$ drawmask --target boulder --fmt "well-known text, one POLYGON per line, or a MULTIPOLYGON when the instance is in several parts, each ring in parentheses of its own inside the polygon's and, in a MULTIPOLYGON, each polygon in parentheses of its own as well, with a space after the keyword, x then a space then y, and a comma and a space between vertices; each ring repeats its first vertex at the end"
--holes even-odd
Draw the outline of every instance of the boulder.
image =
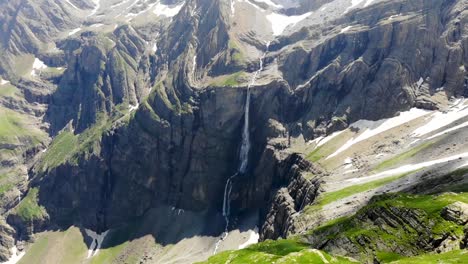
POLYGON ((456 202, 454 203, 449 205, 443 208, 441 212, 441 216, 445 219, 456 223, 460 225, 465 225, 468 221, 468 204, 461 202, 456 202))

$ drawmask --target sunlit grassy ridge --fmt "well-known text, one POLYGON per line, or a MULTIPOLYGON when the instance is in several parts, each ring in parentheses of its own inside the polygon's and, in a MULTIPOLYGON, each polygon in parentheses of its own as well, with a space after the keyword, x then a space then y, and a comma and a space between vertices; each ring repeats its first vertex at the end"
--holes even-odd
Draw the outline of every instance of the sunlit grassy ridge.
POLYGON ((16 112, 6 108, 0 107, 0 140, 4 142, 14 142, 19 138, 30 139, 31 143, 36 144, 45 138, 45 133, 35 128, 30 127, 27 123, 31 122, 27 117, 16 112))
POLYGON ((15 212, 23 221, 28 222, 32 221, 36 219, 41 219, 47 216, 47 213, 44 207, 38 204, 38 188, 31 188, 26 196, 19 204, 14 210, 15 212))
POLYGON ((441 212, 444 207, 457 201, 468 203, 468 193, 446 193, 438 196, 424 195, 394 194, 380 196, 374 199, 372 203, 360 210, 355 216, 338 219, 312 231, 308 234, 313 237, 321 237, 325 240, 337 240, 342 239, 354 243, 357 248, 361 248, 364 252, 373 251, 377 252, 377 258, 383 262, 389 262, 403 257, 390 250, 392 248, 405 248, 409 252, 418 252, 418 254, 427 253, 418 246, 418 241, 423 240, 439 239, 451 235, 458 237, 463 236, 463 226, 447 220, 441 217, 441 212), (383 224, 379 225, 365 220, 369 213, 372 215, 377 214, 381 214, 392 218, 396 225, 383 224), (417 227, 413 223, 407 221, 410 216, 421 226, 417 227), (406 213, 397 214, 398 211, 406 213), (366 244, 361 243, 366 240, 366 244), (424 232, 420 231, 423 227, 424 232))
POLYGON ((78 228, 72 227, 65 231, 46 232, 36 235, 37 236, 34 243, 28 248, 27 248, 25 256, 17 264, 33 264, 52 263, 75 264, 83 263, 87 255, 88 248, 84 240, 83 235, 78 228))
POLYGON ((280 263, 355 263, 343 257, 334 257, 326 253, 316 250, 310 249, 308 245, 294 240, 285 240, 270 241, 271 240, 256 244, 244 249, 235 251, 225 251, 210 258, 205 262, 201 262, 207 264, 221 264, 230 263, 234 264, 257 263, 261 264, 280 263))
POLYGON ((417 171, 413 171, 411 172, 405 173, 376 180, 367 183, 350 186, 336 191, 331 192, 327 192, 319 196, 316 202, 312 205, 306 207, 306 213, 310 213, 322 208, 324 206, 331 203, 351 196, 360 193, 381 187, 392 182, 405 177, 417 171))

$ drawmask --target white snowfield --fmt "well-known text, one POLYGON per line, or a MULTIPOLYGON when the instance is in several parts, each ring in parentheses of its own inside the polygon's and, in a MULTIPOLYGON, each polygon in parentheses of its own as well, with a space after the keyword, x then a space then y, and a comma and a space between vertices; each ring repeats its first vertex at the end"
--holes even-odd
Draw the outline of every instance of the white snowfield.
POLYGON ((88 250, 88 254, 87 258, 90 258, 96 255, 99 251, 102 245, 102 243, 107 235, 109 231, 109 230, 106 231, 100 234, 98 234, 95 232, 91 230, 87 229, 85 229, 86 234, 93 239, 93 240, 88 250))
POLYGON ((79 10, 79 8, 73 4, 70 0, 66 0, 66 1, 69 5, 75 9, 79 10))
POLYGON ((342 29, 341 29, 340 33, 344 33, 348 31, 352 28, 352 26, 348 26, 346 27, 342 29))
POLYGON ((403 165, 403 166, 372 175, 364 177, 356 178, 345 180, 345 182, 350 182, 354 184, 359 184, 366 183, 371 181, 401 174, 406 173, 435 165, 438 165, 461 159, 468 158, 468 151, 463 153, 435 160, 414 164, 403 165))
POLYGON ((100 8, 100 4, 101 0, 91 0, 94 4, 95 6, 93 10, 91 12, 87 17, 88 17, 92 16, 96 14, 100 8))
POLYGON ((10 81, 0 78, 0 85, 5 85, 10 83, 10 81))
POLYGON ((154 11, 153 11, 156 15, 160 16, 173 17, 177 15, 185 4, 185 2, 180 3, 179 5, 173 6, 165 5, 158 2, 155 7, 154 11))
POLYGON ((353 9, 357 7, 362 3, 365 2, 363 6, 363 7, 367 7, 368 6, 373 2, 375 1, 373 0, 351 0, 351 6, 346 9, 345 13, 346 13, 353 9))
POLYGON ((283 8, 284 6, 280 4, 277 4, 273 2, 270 0, 256 0, 256 2, 261 2, 267 4, 269 6, 276 8, 283 8))
POLYGON ((139 103, 138 103, 135 105, 129 104, 129 112, 131 112, 137 110, 139 107, 139 103))
POLYGON ((405 112, 401 112, 400 115, 392 118, 377 121, 361 120, 354 123, 349 127, 354 128, 364 131, 355 138, 352 138, 332 154, 325 159, 329 159, 334 157, 346 150, 355 144, 370 138, 391 129, 399 126, 428 114, 429 111, 414 108, 410 110, 405 112))
POLYGON ((75 29, 74 29, 69 32, 68 35, 69 36, 71 36, 82 30, 82 28, 80 27, 75 29))
POLYGON ((436 112, 431 115, 430 119, 424 126, 420 127, 413 132, 412 136, 416 137, 420 137, 426 135, 451 124, 456 121, 460 119, 468 116, 468 99, 458 99, 447 112, 436 112))
POLYGON ((11 249, 12 255, 8 261, 2 263, 5 264, 15 264, 24 256, 26 252, 24 251, 18 252, 17 247, 15 246, 12 248, 11 249))
POLYGON ((238 249, 243 249, 251 245, 258 243, 259 239, 259 230, 257 226, 254 230, 250 230, 249 233, 249 237, 247 241, 240 245, 239 245, 238 249))
POLYGON ((325 144, 330 141, 344 132, 344 130, 342 131, 335 132, 329 136, 325 137, 319 137, 318 140, 317 147, 319 147, 325 144))
POLYGON ((302 15, 294 16, 288 16, 283 14, 273 13, 270 14, 265 17, 268 19, 272 26, 273 34, 274 36, 278 36, 282 34, 287 27, 296 25, 298 23, 305 19, 313 13, 311 12, 302 15))
POLYGON ((31 76, 35 77, 36 76, 40 74, 41 70, 43 70, 48 68, 46 64, 44 62, 37 58, 35 58, 35 59, 32 66, 31 76))

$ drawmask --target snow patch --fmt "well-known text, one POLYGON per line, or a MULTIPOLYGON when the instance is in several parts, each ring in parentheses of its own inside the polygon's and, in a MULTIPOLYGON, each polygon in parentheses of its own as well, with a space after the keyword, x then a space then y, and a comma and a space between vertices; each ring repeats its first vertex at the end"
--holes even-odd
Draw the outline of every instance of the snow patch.
MULTIPOLYGON (((365 1, 363 0, 351 0, 351 6, 346 9, 344 13, 346 13, 350 11, 352 9, 356 7, 363 2, 365 1)), ((369 1, 372 2, 372 0, 368 0, 369 3, 369 1)))
POLYGON ((153 12, 157 15, 160 16, 173 17, 179 13, 182 8, 185 4, 185 2, 182 2, 181 4, 174 6, 165 5, 160 3, 157 4, 153 12))
POLYGON ((87 15, 87 17, 89 17, 95 15, 100 8, 100 0, 92 0, 92 2, 93 2, 95 6, 93 10, 92 10, 90 14, 87 15))
POLYGON ((277 36, 281 35, 288 26, 293 26, 310 16, 313 13, 311 12, 296 16, 289 16, 281 14, 276 13, 272 13, 266 16, 266 17, 272 25, 273 35, 277 36))
POLYGON ((424 83, 424 80, 421 76, 417 83, 418 88, 419 87, 424 83))
POLYGON ((364 7, 365 7, 369 6, 373 1, 374 3, 374 0, 367 0, 365 4, 364 3, 364 7))
POLYGON ((273 2, 270 0, 254 0, 257 2, 261 2, 267 4, 269 6, 276 8, 283 8, 283 5, 279 4, 277 4, 273 2))
POLYGON ((238 249, 243 249, 253 244, 254 244, 258 243, 259 239, 259 232, 258 227, 254 227, 256 228, 253 230, 248 231, 249 233, 249 237, 247 241, 240 245, 239 245, 238 249))
POLYGON ((411 135, 415 137, 420 137, 435 131, 448 125, 460 119, 468 116, 468 105, 466 105, 468 99, 460 99, 455 102, 448 111, 444 112, 437 112, 433 114, 430 121, 423 126, 418 128, 411 135))
POLYGON ((348 31, 352 28, 352 26, 348 26, 346 27, 342 29, 341 29, 340 33, 344 33, 348 31))
POLYGON ((67 3, 75 9, 79 10, 79 8, 73 4, 70 0, 66 0, 67 3))
POLYGON ((335 132, 329 136, 325 137, 320 140, 319 141, 317 145, 317 147, 319 147, 325 144, 331 140, 338 136, 342 133, 344 132, 344 130, 342 131, 335 132))
POLYGON ((392 20, 400 16, 402 14, 398 14, 396 15, 391 15, 389 18, 389 20, 392 20))
POLYGON ((24 251, 18 252, 17 247, 15 246, 12 248, 11 249, 12 255, 8 261, 2 263, 5 264, 15 264, 24 256, 26 252, 24 251))
POLYGON ((10 81, 2 79, 0 81, 0 85, 5 85, 10 83, 10 81))
POLYGON ((192 69, 192 73, 195 77, 195 75, 197 64, 197 57, 195 54, 193 58, 192 69))
POLYGON ((344 164, 344 169, 351 169, 353 166, 353 162, 351 158, 349 157, 347 157, 344 161, 343 166, 344 164))
POLYGON ((351 139, 342 146, 336 151, 325 159, 328 159, 336 156, 340 153, 346 150, 356 143, 363 141, 384 132, 401 125, 423 116, 427 114, 429 111, 413 108, 411 110, 404 112, 400 113, 400 115, 395 117, 378 121, 361 120, 354 123, 349 128, 354 128, 365 131, 357 137, 351 139))
POLYGON ((96 255, 100 249, 102 245, 102 243, 107 235, 109 231, 109 230, 106 231, 100 234, 98 234, 95 232, 91 230, 87 229, 85 229, 86 234, 93 239, 93 240, 89 249, 88 250, 88 254, 87 259, 96 255))
POLYGON ((458 130, 462 128, 468 127, 468 122, 465 122, 461 124, 451 128, 445 130, 432 136, 428 138, 427 139, 427 140, 431 140, 432 139, 454 131, 458 130))
POLYGON ((393 169, 388 170, 380 173, 365 177, 349 179, 345 181, 350 182, 357 184, 358 183, 365 183, 376 179, 385 178, 386 176, 390 176, 397 175, 417 170, 427 167, 444 163, 460 159, 468 158, 468 152, 466 152, 461 154, 455 155, 448 157, 430 161, 414 164, 404 165, 400 167, 393 169))
POLYGON ((230 0, 231 14, 233 17, 235 13, 235 0, 230 0))
POLYGON ((71 36, 82 30, 82 28, 80 27, 75 29, 74 29, 68 33, 68 36, 71 36))
POLYGON ((41 70, 43 70, 48 68, 46 64, 44 62, 37 58, 35 58, 35 59, 32 66, 31 76, 35 77, 36 76, 40 74, 41 70))
POLYGON ((139 106, 139 103, 138 103, 135 105, 129 104, 129 112, 131 112, 137 110, 139 106))

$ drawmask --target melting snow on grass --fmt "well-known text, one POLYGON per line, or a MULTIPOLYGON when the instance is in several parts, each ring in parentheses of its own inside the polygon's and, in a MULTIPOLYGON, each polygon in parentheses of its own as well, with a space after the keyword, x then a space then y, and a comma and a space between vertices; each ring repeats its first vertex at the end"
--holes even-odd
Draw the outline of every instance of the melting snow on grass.
POLYGON ((468 152, 464 153, 455 155, 444 158, 439 159, 420 163, 404 165, 398 168, 392 169, 366 177, 356 178, 346 180, 347 182, 358 183, 364 183, 389 176, 397 175, 417 170, 427 167, 444 163, 460 159, 468 158, 468 152))
MULTIPOLYGON (((468 105, 465 105, 468 101, 467 99, 458 99, 447 112, 437 112, 432 115, 430 121, 423 126, 415 130, 412 135, 416 137, 420 137, 428 134, 449 125, 454 122, 460 119, 468 116, 468 105)), ((461 124, 457 129, 467 126, 466 124, 461 124)))
POLYGON ((272 13, 266 16, 267 20, 268 19, 272 26, 273 34, 275 36, 281 35, 288 26, 293 26, 305 19, 313 13, 309 12, 302 15, 294 16, 289 16, 281 14, 276 13, 272 13))
POLYGON ((247 241, 240 245, 238 249, 243 249, 251 245, 258 243, 259 239, 259 231, 257 226, 254 230, 252 230, 248 231, 249 235, 249 237, 247 241))
POLYGON ((106 231, 100 234, 98 234, 95 232, 91 230, 87 229, 85 229, 86 234, 93 239, 89 249, 88 250, 88 254, 87 259, 96 255, 100 249, 102 245, 102 243, 107 235, 109 231, 109 230, 106 231))
POLYGON ((11 249, 12 255, 8 261, 4 262, 1 263, 5 264, 15 264, 24 256, 26 252, 24 251, 18 252, 17 247, 15 246, 12 248, 11 249))
POLYGON ((183 2, 178 5, 174 6, 165 5, 160 3, 157 4, 153 12, 157 15, 160 16, 173 17, 179 13, 183 6, 184 6, 185 2, 183 2))
POLYGON ((319 137, 309 142, 309 144, 317 143, 315 144, 317 144, 315 148, 317 148, 325 144, 334 138, 338 136, 344 132, 346 130, 342 130, 342 131, 335 132, 329 136, 325 137, 319 137))
POLYGON ((392 118, 377 121, 361 120, 354 123, 349 128, 354 128, 365 131, 357 137, 351 139, 342 146, 327 158, 328 159, 336 156, 349 148, 353 145, 357 143, 365 140, 391 129, 423 116, 427 114, 428 111, 415 108, 408 111, 400 113, 400 115, 392 118))
POLYGON ((48 68, 46 64, 44 62, 37 58, 35 58, 35 59, 32 66, 31 76, 36 76, 40 74, 41 70, 47 69, 48 68))

